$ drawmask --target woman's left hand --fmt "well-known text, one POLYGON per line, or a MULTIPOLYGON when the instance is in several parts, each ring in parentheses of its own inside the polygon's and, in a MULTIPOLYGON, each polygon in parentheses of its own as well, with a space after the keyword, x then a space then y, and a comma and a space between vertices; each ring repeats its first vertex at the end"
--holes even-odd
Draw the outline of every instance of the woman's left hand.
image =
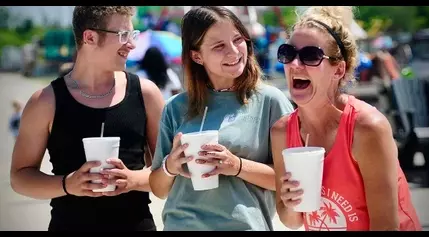
POLYGON ((116 185, 116 190, 114 191, 103 192, 103 195, 108 196, 116 196, 121 194, 126 193, 134 189, 136 182, 133 175, 133 171, 129 170, 122 161, 118 158, 111 158, 107 160, 107 163, 115 166, 115 168, 109 169, 103 169, 100 173, 104 175, 108 176, 108 180, 107 184, 112 184, 116 185))
POLYGON ((239 171, 240 162, 240 158, 231 153, 228 149, 223 146, 219 144, 208 144, 201 146, 201 150, 198 155, 206 159, 196 159, 196 163, 216 166, 214 170, 208 173, 202 175, 203 179, 214 175, 221 174, 229 176, 235 176, 239 171))

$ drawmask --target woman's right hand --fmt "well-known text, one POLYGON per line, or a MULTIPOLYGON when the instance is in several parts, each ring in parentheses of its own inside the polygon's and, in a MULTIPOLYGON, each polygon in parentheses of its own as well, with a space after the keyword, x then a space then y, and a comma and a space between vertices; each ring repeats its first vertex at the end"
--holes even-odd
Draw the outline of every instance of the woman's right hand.
POLYGON ((90 173, 90 169, 101 165, 101 162, 97 161, 88 161, 82 165, 79 169, 72 173, 67 176, 65 182, 65 187, 68 193, 75 196, 81 196, 98 197, 103 196, 102 192, 94 192, 91 190, 104 188, 108 185, 107 179, 104 175, 97 173, 90 173), (102 183, 91 183, 96 180, 102 180, 102 183))
POLYGON ((166 160, 166 167, 168 171, 172 174, 179 175, 183 176, 187 178, 191 178, 189 172, 184 171, 182 167, 182 165, 192 160, 193 159, 192 155, 191 157, 185 157, 184 152, 184 151, 188 146, 188 144, 185 144, 181 145, 181 143, 180 139, 183 133, 179 133, 174 137, 173 142, 173 146, 171 151, 166 160))
POLYGON ((298 189, 293 191, 289 190, 292 188, 296 189, 299 185, 299 181, 295 181, 289 180, 291 177, 291 173, 287 172, 286 173, 280 180, 281 180, 281 192, 280 196, 286 208, 291 208, 297 205, 302 201, 299 197, 303 194, 303 190, 302 189, 298 189))

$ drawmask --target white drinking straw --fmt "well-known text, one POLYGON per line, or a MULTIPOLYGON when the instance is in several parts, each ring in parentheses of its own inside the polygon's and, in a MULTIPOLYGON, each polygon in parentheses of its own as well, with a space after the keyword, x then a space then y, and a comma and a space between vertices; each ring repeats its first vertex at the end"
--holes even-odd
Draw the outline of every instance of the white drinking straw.
POLYGON ((309 146, 308 145, 309 137, 309 133, 307 133, 305 141, 305 147, 309 146))
POLYGON ((201 132, 203 128, 207 112, 208 108, 206 105, 204 112, 200 128, 199 132, 201 132))

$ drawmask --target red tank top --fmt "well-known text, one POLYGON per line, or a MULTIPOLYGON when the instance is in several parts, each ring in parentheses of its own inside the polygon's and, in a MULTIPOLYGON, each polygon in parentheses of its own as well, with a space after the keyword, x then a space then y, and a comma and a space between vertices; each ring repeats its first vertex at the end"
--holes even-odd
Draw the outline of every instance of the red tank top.
MULTIPOLYGON (((357 163, 352 156, 351 150, 354 126, 359 109, 354 97, 350 96, 341 116, 335 142, 331 150, 325 157, 323 178, 322 185, 322 204, 320 210, 310 213, 304 213, 304 225, 306 230, 315 231, 326 230, 324 231, 353 230, 369 230, 369 216, 365 199, 364 185, 357 163)), ((409 187, 398 161, 398 187, 400 230, 422 230, 414 208, 412 204, 409 187)), ((300 134, 298 115, 298 108, 288 117, 287 136, 287 147, 302 147, 303 145, 300 134)))

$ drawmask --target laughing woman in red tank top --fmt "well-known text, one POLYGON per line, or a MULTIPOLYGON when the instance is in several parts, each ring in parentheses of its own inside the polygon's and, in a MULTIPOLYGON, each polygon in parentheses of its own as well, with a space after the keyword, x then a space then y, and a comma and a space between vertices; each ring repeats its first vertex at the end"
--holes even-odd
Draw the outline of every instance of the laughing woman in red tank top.
POLYGON ((293 113, 282 118, 273 126, 271 133, 272 148, 276 175, 277 211, 282 222, 289 228, 296 229, 304 225, 306 230, 422 230, 411 200, 408 184, 397 159, 397 149, 389 122, 384 115, 372 106, 349 95, 341 93, 343 87, 352 82, 357 59, 357 46, 349 28, 353 20, 353 7, 323 7, 309 7, 294 26, 287 43, 280 46, 278 52, 278 60, 285 64, 285 72, 292 99, 299 106, 293 113), (295 198, 303 194, 302 190, 290 191, 290 188, 299 187, 299 183, 289 179, 291 174, 285 172, 282 150, 286 148, 303 146, 303 139, 309 134, 309 145, 322 147, 326 149, 322 185, 322 201, 320 210, 308 213, 293 212, 293 207, 301 201, 295 198))

